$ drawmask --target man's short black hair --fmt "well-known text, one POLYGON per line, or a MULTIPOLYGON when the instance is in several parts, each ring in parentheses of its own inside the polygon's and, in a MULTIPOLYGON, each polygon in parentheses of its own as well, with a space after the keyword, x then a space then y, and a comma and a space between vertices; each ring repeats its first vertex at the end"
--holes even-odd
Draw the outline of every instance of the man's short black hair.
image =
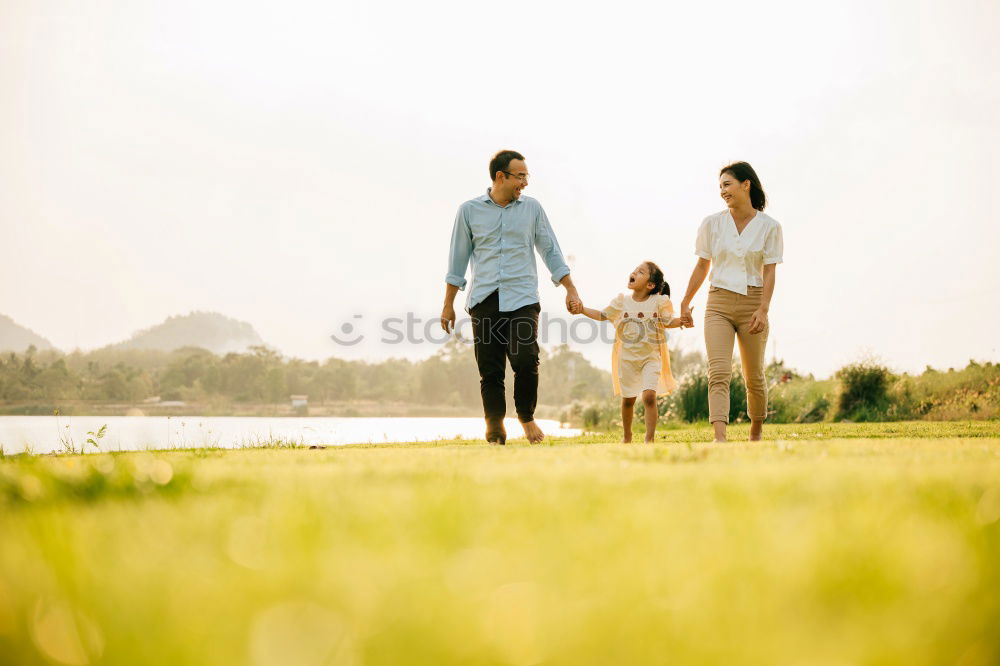
POLYGON ((495 179, 498 172, 507 171, 512 160, 516 159, 524 161, 525 157, 518 152, 513 150, 501 150, 494 155, 489 164, 490 176, 491 183, 495 179))

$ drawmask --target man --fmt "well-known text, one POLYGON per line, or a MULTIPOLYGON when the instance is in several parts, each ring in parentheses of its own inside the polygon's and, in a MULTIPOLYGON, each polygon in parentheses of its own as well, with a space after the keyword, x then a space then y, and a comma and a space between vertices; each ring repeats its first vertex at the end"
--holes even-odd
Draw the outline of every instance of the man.
POLYGON ((454 328, 456 317, 453 302, 458 290, 466 287, 465 275, 470 259, 473 265, 473 282, 466 301, 466 310, 472 315, 475 355, 481 379, 481 392, 487 429, 486 438, 490 444, 505 444, 506 434, 503 422, 506 412, 504 379, 507 359, 514 373, 514 400, 518 418, 530 443, 541 442, 545 436, 533 419, 537 398, 539 353, 537 329, 540 310, 536 266, 533 249, 541 255, 554 284, 566 287, 566 303, 568 311, 580 300, 555 236, 544 211, 536 200, 521 195, 529 180, 525 157, 516 151, 502 150, 491 159, 489 169, 492 185, 485 194, 462 204, 458 210, 452 235, 441 325, 447 333, 454 328))

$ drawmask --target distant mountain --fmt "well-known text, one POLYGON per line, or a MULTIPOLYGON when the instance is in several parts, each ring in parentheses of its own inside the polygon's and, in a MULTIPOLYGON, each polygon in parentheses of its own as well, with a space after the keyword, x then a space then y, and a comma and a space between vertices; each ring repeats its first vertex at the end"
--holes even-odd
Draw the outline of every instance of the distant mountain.
POLYGON ((162 323, 134 334, 129 340, 111 346, 120 349, 148 349, 171 351, 178 348, 191 346, 203 348, 218 354, 246 351, 247 347, 266 344, 249 323, 238 321, 213 312, 193 312, 189 314, 170 317, 162 323))
POLYGON ((21 352, 26 350, 29 346, 33 345, 39 350, 53 349, 53 345, 46 339, 31 330, 19 325, 8 316, 0 314, 0 351, 10 351, 21 352))

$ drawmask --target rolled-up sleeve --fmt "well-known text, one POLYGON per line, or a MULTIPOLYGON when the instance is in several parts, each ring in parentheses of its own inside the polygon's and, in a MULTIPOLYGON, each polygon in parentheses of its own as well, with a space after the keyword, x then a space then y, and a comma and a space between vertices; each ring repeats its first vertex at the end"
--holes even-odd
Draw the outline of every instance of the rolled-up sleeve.
POLYGON ((472 234, 463 207, 459 208, 455 220, 450 247, 448 265, 448 272, 446 276, 446 282, 464 291, 467 283, 465 276, 472 252, 472 234))
POLYGON ((563 278, 571 272, 566 263, 554 233, 543 208, 539 205, 535 223, 534 244, 536 250, 543 260, 550 273, 553 284, 558 286, 563 278))
POLYGON ((712 260, 711 223, 711 218, 706 218, 702 223, 698 230, 696 239, 695 250, 696 255, 704 259, 712 260))
POLYGON ((765 239, 764 246, 764 265, 783 263, 783 236, 780 224, 776 224, 768 233, 765 239))

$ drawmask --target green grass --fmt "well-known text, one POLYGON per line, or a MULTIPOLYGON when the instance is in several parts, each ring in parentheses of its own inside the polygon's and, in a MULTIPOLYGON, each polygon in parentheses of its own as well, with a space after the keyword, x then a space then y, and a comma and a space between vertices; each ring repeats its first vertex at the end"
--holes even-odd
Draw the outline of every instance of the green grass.
MULTIPOLYGON (((794 439, 824 439, 828 438, 855 439, 911 438, 1000 437, 1000 421, 959 421, 951 422, 904 421, 900 422, 854 423, 765 424, 764 436, 765 440, 794 439)), ((712 430, 708 423, 688 425, 676 422, 668 422, 658 427, 658 442, 703 442, 712 439, 712 430)), ((749 431, 749 424, 735 424, 728 427, 728 438, 733 441, 747 440, 749 431)), ((601 433, 613 439, 620 439, 620 429, 601 433)), ((634 435, 644 434, 644 425, 634 424, 634 435)))
POLYGON ((662 430, 657 445, 611 443, 617 432, 531 446, 515 441, 503 448, 472 442, 306 449, 217 450, 80 456, 15 456, 0 461, 0 664, 246 664, 881 664, 986 666, 1000 659, 1000 423, 920 423, 769 426, 765 443, 706 444, 707 425, 662 430))

